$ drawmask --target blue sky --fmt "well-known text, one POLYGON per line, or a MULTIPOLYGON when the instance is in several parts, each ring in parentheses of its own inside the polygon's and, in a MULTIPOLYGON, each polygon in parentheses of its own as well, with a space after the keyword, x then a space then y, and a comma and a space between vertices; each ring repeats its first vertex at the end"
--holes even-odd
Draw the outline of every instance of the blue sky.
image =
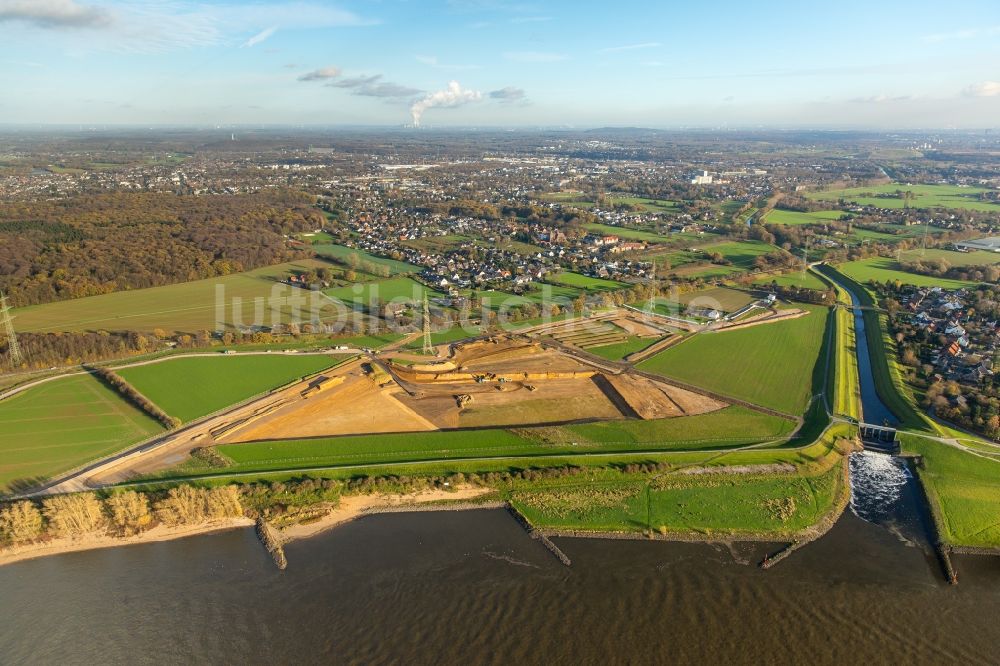
POLYGON ((214 2, 175 0, 0 0, 0 123, 403 124, 419 120, 424 126, 723 126, 987 127, 1000 125, 1000 3, 993 1, 923 2, 840 2, 835 5, 798 2, 544 2, 489 0, 389 0, 214 2))

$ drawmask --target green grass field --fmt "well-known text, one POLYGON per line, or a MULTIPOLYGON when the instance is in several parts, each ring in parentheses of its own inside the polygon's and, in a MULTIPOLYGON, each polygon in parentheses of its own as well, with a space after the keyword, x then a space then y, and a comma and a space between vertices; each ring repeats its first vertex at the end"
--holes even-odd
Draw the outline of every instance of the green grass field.
POLYGON ((594 207, 595 203, 584 198, 583 192, 552 192, 550 193, 544 193, 539 196, 539 200, 585 209, 589 209, 594 207))
POLYGON ((400 261, 375 256, 361 250, 340 245, 327 243, 313 244, 313 250, 321 256, 330 258, 345 263, 349 261, 349 257, 353 255, 358 258, 359 263, 371 263, 389 268, 391 274, 404 274, 418 272, 420 267, 400 261))
POLYGON ((696 291, 683 293, 678 295, 678 302, 685 306, 694 303, 701 307, 711 307, 720 309, 725 312, 733 312, 754 301, 757 297, 744 291, 725 287, 714 287, 696 291))
POLYGON ((328 368, 340 359, 324 355, 295 355, 275 354, 267 355, 208 356, 193 358, 178 358, 152 364, 119 369, 118 373, 144 395, 162 408, 165 412, 186 422, 209 414, 302 377, 328 368))
MULTIPOLYGON (((853 311, 837 307, 836 314, 835 344, 833 364, 833 371, 828 379, 830 383, 827 387, 828 402, 833 412, 856 420, 860 419, 861 412, 860 380, 857 353, 857 332, 855 326, 853 311)), ((848 291, 839 285, 831 282, 838 303, 850 305, 852 301, 848 291)))
POLYGON ((802 212, 777 209, 773 209, 767 213, 763 219, 764 224, 796 225, 817 224, 839 220, 846 215, 841 211, 824 211, 802 212))
MULTIPOLYGON (((637 451, 680 451, 686 449, 723 449, 787 436, 794 424, 788 421, 731 406, 718 412, 681 418, 644 421, 620 421, 572 426, 507 429, 482 429, 471 431, 439 431, 398 434, 381 434, 221 445, 217 449, 234 462, 223 473, 234 473, 331 466, 406 463, 464 458, 524 458, 529 460, 535 457, 592 453, 627 454, 637 451)), ((180 473, 191 472, 188 467, 176 471, 180 473)))
POLYGON ((465 243, 470 243, 475 240, 473 237, 459 234, 448 234, 446 235, 434 235, 410 240, 402 241, 401 244, 411 248, 420 250, 425 252, 442 253, 458 248, 465 243))
POLYGON ((730 331, 701 333, 640 363, 638 367, 644 370, 674 378, 791 414, 803 413, 811 397, 814 371, 823 341, 828 312, 825 308, 802 306, 809 314, 799 318, 730 331))
POLYGON ((791 287, 804 288, 818 290, 824 290, 828 287, 817 277, 813 273, 804 271, 772 276, 763 276, 755 279, 753 284, 767 287, 774 283, 784 287, 791 287))
POLYGON ((115 452, 163 430, 157 422, 132 405, 96 378, 88 374, 55 379, 0 401, 0 490, 8 490, 64 472, 87 462, 115 452))
POLYGON ((515 305, 520 302, 520 299, 536 303, 542 303, 546 301, 561 301, 565 304, 570 302, 577 298, 584 290, 566 285, 540 284, 520 296, 514 296, 514 299, 508 300, 501 298, 495 298, 491 297, 491 305, 496 306, 506 302, 511 305, 515 305))
POLYGON ((663 475, 653 479, 640 475, 616 475, 610 472, 596 473, 584 482, 572 478, 517 484, 509 493, 509 500, 533 525, 544 528, 636 532, 647 530, 664 533, 675 532, 766 534, 787 534, 813 525, 833 507, 839 482, 837 469, 816 475, 722 475, 707 477, 663 475))
POLYGON ((918 249, 907 250, 900 253, 900 259, 904 262, 917 261, 928 262, 940 260, 945 260, 952 266, 989 265, 1000 264, 1000 253, 990 252, 982 250, 967 253, 941 249, 933 248, 924 250, 918 249))
POLYGON ((441 293, 430 289, 408 277, 399 277, 383 280, 329 289, 323 291, 327 296, 341 301, 346 304, 367 305, 374 299, 383 304, 394 300, 399 302, 406 301, 417 303, 421 303, 425 294, 431 298, 442 295, 441 293))
MULTIPOLYGON (((234 310, 242 324, 254 324, 255 299, 264 299, 267 324, 271 323, 271 305, 276 306, 285 321, 290 314, 289 297, 310 299, 310 292, 277 282, 294 272, 330 265, 324 262, 309 259, 227 276, 146 289, 126 291, 21 308, 14 311, 19 332, 85 331, 100 330, 135 330, 149 332, 158 327, 168 332, 195 332, 201 330, 215 330, 217 318, 217 288, 222 287, 222 322, 229 326, 235 324, 234 310), (242 299, 237 308, 235 298, 242 299)), ((307 299, 299 306, 303 318, 314 311, 307 299)))
POLYGON ((330 343, 336 345, 343 345, 356 348, 366 348, 378 349, 392 343, 396 342, 405 337, 403 334, 391 333, 382 333, 378 334, 374 334, 355 336, 347 336, 330 340, 330 343))
POLYGON ((898 280, 906 284, 931 287, 937 286, 947 289, 957 289, 970 286, 975 283, 965 281, 921 275, 902 271, 899 264, 893 259, 882 257, 875 257, 867 259, 844 263, 837 267, 843 274, 862 284, 872 281, 881 282, 898 280))
POLYGON ((598 223, 588 223, 583 225, 586 230, 599 234, 615 235, 625 239, 650 242, 651 243, 661 243, 670 240, 668 236, 660 235, 650 231, 628 227, 617 226, 598 223))
MULTIPOLYGON (((438 345, 450 343, 477 336, 482 334, 482 330, 480 326, 476 325, 469 325, 464 327, 456 323, 449 328, 431 333, 431 341, 433 345, 438 345)), ((419 337, 406 345, 406 350, 421 349, 423 344, 423 338, 419 337)))
POLYGON ((924 483, 929 495, 939 508, 942 537, 952 545, 995 547, 1000 543, 1000 460, 990 460, 964 452, 941 443, 909 435, 901 435, 904 450, 923 455, 925 468, 920 471, 920 479, 924 483))
POLYGON ((547 280, 556 284, 573 287, 592 292, 620 289, 629 286, 627 284, 611 280, 587 276, 573 272, 562 272, 554 275, 548 276, 547 280))
POLYGON ((733 241, 715 242, 700 246, 696 249, 701 252, 684 251, 681 256, 692 255, 701 260, 706 260, 710 254, 718 253, 731 263, 727 265, 682 265, 675 272, 679 275, 687 277, 701 277, 707 279, 724 277, 731 274, 752 269, 756 257, 776 251, 776 248, 763 242, 752 241, 733 241))
POLYGON ((902 197, 884 197, 900 191, 913 192, 914 198, 909 204, 911 208, 923 209, 934 208, 961 209, 985 212, 1000 212, 1000 205, 990 202, 979 200, 978 195, 989 190, 977 187, 962 187, 950 185, 908 185, 893 183, 893 184, 845 189, 811 193, 806 195, 813 200, 835 201, 842 198, 863 205, 868 205, 886 208, 903 209, 906 203, 902 197))
POLYGON ((633 353, 641 350, 655 343, 658 339, 647 337, 642 337, 630 335, 627 339, 621 342, 605 345, 589 347, 585 351, 609 360, 621 360, 633 353))
POLYGON ((677 212, 678 210, 677 203, 669 200, 661 200, 639 197, 608 196, 607 198, 612 206, 624 204, 634 207, 640 211, 650 213, 677 212))
POLYGON ((561 428, 577 443, 608 444, 612 443, 648 446, 656 443, 655 448, 680 449, 696 449, 729 448, 746 444, 785 437, 793 430, 795 424, 788 420, 760 413, 738 406, 730 406, 718 411, 699 415, 670 419, 612 421, 564 426, 561 428))

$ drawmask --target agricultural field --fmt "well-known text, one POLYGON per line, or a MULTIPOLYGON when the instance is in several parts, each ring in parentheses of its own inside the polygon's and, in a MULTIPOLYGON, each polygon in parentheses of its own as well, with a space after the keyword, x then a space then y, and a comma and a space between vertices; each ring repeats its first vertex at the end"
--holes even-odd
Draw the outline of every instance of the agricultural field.
MULTIPOLYGON (((500 291, 495 290, 477 291, 482 307, 495 311, 501 308, 512 308, 537 302, 537 298, 500 291)), ((459 292, 468 299, 474 291, 470 289, 459 292)), ((541 285, 542 289, 550 285, 541 285)))
POLYGON ((815 200, 832 201, 843 199, 859 204, 887 208, 901 209, 907 206, 918 209, 942 208, 947 209, 961 209, 984 212, 1000 212, 1000 205, 979 199, 978 195, 989 190, 977 187, 964 187, 949 185, 907 185, 892 182, 892 184, 808 193, 808 197, 815 200), (894 196, 898 192, 912 192, 914 198, 908 202, 900 196, 894 196))
POLYGON ((952 545, 995 547, 1000 541, 1000 460, 976 456, 934 441, 911 435, 902 435, 901 440, 905 451, 922 455, 925 467, 920 470, 920 477, 933 501, 939 509, 943 538, 952 545))
POLYGON ((679 294, 677 299, 680 304, 687 306, 693 303, 699 307, 715 308, 725 312, 733 312, 755 301, 759 297, 742 290, 725 287, 715 287, 696 291, 679 294))
POLYGON ((290 297, 303 300, 299 307, 302 318, 310 318, 314 312, 320 312, 322 301, 317 301, 314 308, 309 302, 310 292, 279 282, 290 274, 328 266, 325 261, 303 260, 226 276, 145 289, 126 291, 15 309, 18 330, 24 332, 95 331, 137 330, 149 333, 158 327, 169 333, 179 332, 192 333, 202 330, 216 330, 217 288, 221 288, 224 295, 222 317, 224 325, 253 324, 255 316, 255 299, 260 299, 267 322, 271 323, 272 306, 278 310, 283 321, 287 321, 291 313, 290 297), (235 299, 241 299, 238 309, 235 299))
POLYGON ((661 200, 639 197, 608 196, 607 199, 612 206, 622 205, 622 204, 631 206, 642 212, 651 213, 678 212, 677 202, 667 200, 661 200))
POLYGON ((712 243, 690 250, 683 251, 703 261, 707 261, 709 256, 715 253, 721 254, 723 258, 731 263, 727 265, 714 265, 710 264, 694 265, 685 265, 675 272, 679 275, 690 277, 714 278, 727 276, 733 273, 751 270, 757 257, 775 251, 775 247, 759 241, 729 241, 712 243))
POLYGON ((324 355, 263 355, 222 355, 176 358, 160 362, 117 369, 116 372, 167 413, 186 422, 196 419, 311 374, 324 370, 338 361, 336 357, 324 355))
POLYGON ((646 348, 658 341, 656 338, 642 337, 634 335, 630 335, 623 341, 605 345, 591 346, 585 349, 590 353, 606 359, 616 361, 624 359, 626 356, 646 348))
POLYGON ((571 272, 563 272, 547 277, 547 281, 560 285, 573 287, 590 292, 604 291, 618 289, 628 287, 629 285, 616 281, 582 275, 582 274, 571 272))
POLYGON ((474 242, 474 237, 457 234, 449 234, 447 235, 433 235, 411 240, 402 241, 401 244, 411 248, 426 252, 441 253, 458 248, 464 244, 474 242))
MULTIPOLYGON (((450 343, 477 336, 482 334, 482 329, 477 325, 471 325, 464 327, 457 323, 455 323, 446 329, 437 331, 432 331, 431 336, 431 341, 434 346, 450 343)), ((406 350, 421 349, 423 344, 423 339, 421 335, 406 345, 406 350)))
MULTIPOLYGON (((355 336, 349 336, 331 339, 328 344, 341 345, 356 348, 368 348, 377 349, 396 342, 403 338, 404 334, 390 333, 380 333, 355 336)), ((269 348, 274 348, 272 344, 269 348)))
POLYGON ((960 252, 934 248, 929 249, 915 249, 900 252, 900 260, 904 262, 911 262, 915 261, 928 262, 942 260, 953 266, 988 265, 1000 264, 1000 253, 979 250, 971 252, 960 252))
POLYGON ((388 267, 390 274, 396 275, 414 273, 419 271, 420 267, 404 262, 372 255, 361 250, 331 243, 313 245, 313 249, 318 255, 332 259, 344 264, 348 263, 351 256, 357 257, 358 264, 368 263, 388 267))
POLYGON ((902 236, 897 236, 887 232, 868 229, 863 229, 855 228, 849 237, 852 237, 860 242, 863 241, 871 241, 883 243, 893 243, 902 239, 902 236))
POLYGON ((845 263, 838 266, 838 270, 859 283, 864 284, 872 280, 882 282, 899 280, 904 283, 919 286, 933 287, 937 286, 947 289, 957 289, 970 286, 975 283, 947 278, 921 275, 902 271, 895 259, 880 257, 866 259, 845 263))
POLYGON ((651 231, 628 227, 617 226, 598 223, 588 223, 583 225, 586 230, 598 234, 615 235, 625 239, 639 241, 645 241, 651 243, 660 243, 670 240, 670 236, 661 235, 651 231))
POLYGON ((564 206, 570 206, 585 209, 589 209, 594 207, 595 203, 584 198, 583 192, 552 192, 542 194, 538 197, 543 201, 562 204, 564 206))
POLYGON ((840 220, 848 215, 841 211, 823 211, 803 212, 778 209, 773 209, 764 216, 762 221, 767 224, 790 225, 820 224, 830 221, 835 221, 840 220))
POLYGON ((882 230, 892 234, 893 238, 899 239, 906 238, 915 238, 924 236, 933 237, 940 235, 945 232, 940 228, 925 224, 902 225, 892 224, 883 224, 878 226, 882 230))
POLYGON ((408 277, 399 277, 389 279, 324 290, 324 294, 343 303, 367 306, 374 300, 382 305, 391 301, 421 303, 426 293, 429 298, 443 296, 440 292, 435 291, 408 277))
MULTIPOLYGON (((523 299, 523 302, 531 302, 538 303, 553 302, 566 304, 577 298, 584 290, 566 285, 555 285, 554 284, 541 284, 519 296, 514 296, 515 299, 523 299)), ((507 301, 509 305, 516 305, 519 301, 507 301)), ((499 301, 495 304, 498 305, 505 301, 499 301)))
POLYGON ((773 283, 783 287, 792 287, 819 290, 821 291, 827 289, 827 285, 820 280, 814 273, 807 271, 778 275, 763 276, 756 279, 753 284, 766 288, 773 283))
POLYGON ((526 256, 535 255, 540 252, 546 252, 543 248, 529 243, 505 238, 498 238, 495 243, 490 243, 490 245, 506 250, 518 253, 526 256))
POLYGON ((824 334, 828 313, 826 308, 801 306, 810 313, 802 317, 730 331, 701 333, 640 363, 640 369, 683 381, 791 414, 803 414, 813 394, 813 376, 824 340, 824 334))
POLYGON ((12 490, 53 476, 100 457, 112 454, 163 430, 161 425, 92 375, 87 374, 56 379, 29 389, 0 401, 0 492, 12 490))

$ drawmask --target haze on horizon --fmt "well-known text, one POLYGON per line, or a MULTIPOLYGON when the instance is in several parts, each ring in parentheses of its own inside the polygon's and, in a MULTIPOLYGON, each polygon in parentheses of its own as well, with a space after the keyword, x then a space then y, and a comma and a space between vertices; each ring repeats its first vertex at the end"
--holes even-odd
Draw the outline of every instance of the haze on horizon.
POLYGON ((984 0, 950 3, 893 1, 875 4, 848 0, 835 8, 780 1, 764 10, 730 0, 704 5, 655 6, 634 1, 595 4, 490 0, 364 1, 261 0, 256 2, 195 2, 184 0, 0 0, 0 82, 7 93, 0 97, 0 123, 121 124, 336 124, 457 126, 618 125, 658 127, 731 125, 897 128, 975 128, 996 126, 1000 113, 1000 4, 984 0))

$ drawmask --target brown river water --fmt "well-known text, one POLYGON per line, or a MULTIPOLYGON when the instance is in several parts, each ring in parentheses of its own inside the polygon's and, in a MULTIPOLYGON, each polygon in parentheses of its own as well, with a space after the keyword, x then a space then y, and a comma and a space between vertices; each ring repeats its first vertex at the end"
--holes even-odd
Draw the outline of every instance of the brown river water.
POLYGON ((921 545, 920 521, 915 519, 905 470, 887 457, 855 460, 855 504, 827 535, 766 572, 755 566, 774 545, 739 546, 588 539, 555 539, 573 561, 567 569, 502 510, 374 515, 287 547, 289 569, 278 572, 250 529, 178 540, 44 558, 0 567, 0 664, 380 663, 431 664, 474 663, 592 664, 601 663, 866 663, 1000 664, 1000 557, 956 556, 961 584, 947 586, 934 557, 921 545))

